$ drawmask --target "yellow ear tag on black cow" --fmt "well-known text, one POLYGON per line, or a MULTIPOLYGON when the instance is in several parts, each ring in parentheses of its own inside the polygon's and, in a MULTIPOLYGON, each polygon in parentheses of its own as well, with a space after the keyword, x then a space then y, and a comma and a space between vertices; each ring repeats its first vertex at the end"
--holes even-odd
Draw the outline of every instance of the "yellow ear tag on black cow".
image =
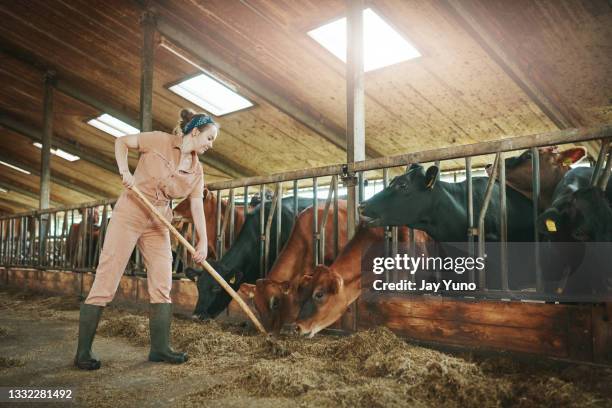
POLYGON ((574 162, 575 161, 571 159, 573 158, 565 158, 563 161, 563 166, 568 167, 570 167, 574 162))
POLYGON ((234 284, 236 280, 236 278, 234 275, 229 281, 230 284, 234 284))
POLYGON ((551 219, 546 219, 545 223, 546 225, 547 230, 550 232, 557 232, 557 230, 556 223, 551 219))

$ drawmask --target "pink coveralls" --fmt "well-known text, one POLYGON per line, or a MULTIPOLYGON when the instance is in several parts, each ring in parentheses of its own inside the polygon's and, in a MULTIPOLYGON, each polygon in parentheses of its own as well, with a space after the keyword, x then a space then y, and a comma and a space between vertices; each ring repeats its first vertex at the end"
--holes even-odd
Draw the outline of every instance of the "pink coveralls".
MULTIPOLYGON (((120 196, 113 210, 112 217, 109 223, 94 282, 85 303, 105 307, 113 298, 135 245, 137 244, 143 256, 147 272, 148 291, 151 303, 170 303, 172 259, 169 231, 145 206, 133 192, 126 190, 120 196)), ((192 198, 203 198, 203 170, 196 154, 192 151, 192 166, 188 171, 177 170, 181 155, 182 136, 156 131, 138 134, 138 142, 141 155, 134 175, 135 185, 168 220, 172 219, 171 199, 188 196, 192 198)))

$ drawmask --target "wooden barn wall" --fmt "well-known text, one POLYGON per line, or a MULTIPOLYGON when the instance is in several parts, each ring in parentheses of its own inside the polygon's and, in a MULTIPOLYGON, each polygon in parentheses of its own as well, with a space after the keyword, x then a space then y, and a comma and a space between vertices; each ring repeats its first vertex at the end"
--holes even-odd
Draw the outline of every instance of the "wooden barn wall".
MULTIPOLYGON (((571 360, 592 362, 612 365, 612 304, 586 305, 563 305, 485 300, 481 301, 435 297, 386 297, 371 301, 360 299, 357 304, 358 310, 356 328, 360 330, 383 325, 409 339, 431 344, 456 346, 461 348, 487 350, 500 350, 541 355, 571 360)), ((86 296, 93 282, 94 274, 11 268, 0 268, 0 286, 60 295, 81 295, 86 296)), ((113 302, 133 307, 145 309, 148 302, 147 283, 146 278, 123 276, 113 302)), ((197 301, 197 288, 194 282, 187 280, 174 280, 171 294, 176 313, 191 315, 197 301)), ((248 320, 237 304, 232 301, 227 314, 230 318, 248 320)), ((345 317, 332 327, 349 331, 355 327, 351 316, 345 317)), ((245 301, 249 302, 248 297, 239 292, 245 301)))

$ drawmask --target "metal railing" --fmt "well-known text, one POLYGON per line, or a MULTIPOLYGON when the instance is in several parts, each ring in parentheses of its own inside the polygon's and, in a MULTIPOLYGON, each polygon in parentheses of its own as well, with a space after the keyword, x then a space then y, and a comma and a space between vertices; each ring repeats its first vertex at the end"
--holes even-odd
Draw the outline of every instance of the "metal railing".
MULTIPOLYGON (((368 160, 347 164, 341 164, 212 183, 207 186, 219 198, 226 197, 228 205, 223 213, 221 199, 217 202, 216 242, 218 259, 222 257, 225 250, 225 234, 230 233, 230 243, 234 242, 236 198, 240 193, 245 216, 249 207, 249 187, 258 187, 262 208, 266 206, 268 186, 273 187, 272 203, 267 219, 264 210, 259 213, 259 264, 262 277, 270 266, 270 243, 275 240, 276 251, 280 251, 282 196, 293 197, 292 211, 297 217, 299 196, 304 190, 304 184, 311 192, 312 204, 316 209, 320 204, 319 187, 328 186, 324 215, 320 221, 315 210, 312 228, 315 264, 322 263, 327 243, 324 231, 329 218, 328 213, 331 208, 334 227, 334 254, 338 254, 338 208, 340 178, 345 185, 357 181, 360 193, 358 197, 363 200, 368 171, 376 172, 379 178, 382 169, 382 186, 388 186, 390 172, 393 168, 419 162, 441 162, 448 160, 464 159, 467 191, 465 199, 467 222, 466 240, 470 254, 483 253, 484 235, 483 213, 474 214, 472 163, 474 157, 495 154, 498 165, 493 167, 495 173, 489 180, 489 190, 497 178, 500 184, 500 224, 502 250, 501 263, 502 290, 487 290, 484 275, 469 271, 469 281, 480 283, 480 291, 471 295, 498 298, 511 298, 518 293, 509 289, 505 246, 507 229, 504 152, 533 148, 533 169, 539 169, 537 147, 572 143, 601 139, 603 148, 596 166, 598 180, 607 180, 610 172, 610 158, 605 165, 607 140, 612 137, 612 125, 603 125, 598 127, 564 130, 483 142, 475 144, 448 147, 368 160), (272 218, 276 216, 276 228, 272 231, 272 218), (479 245, 475 247, 477 236, 479 245), (475 225, 476 217, 480 222, 475 225)), ((37 211, 11 216, 0 217, 0 266, 24 266, 52 269, 68 269, 80 271, 93 271, 98 259, 110 213, 115 200, 106 200, 77 206, 37 211), (80 221, 76 250, 72 239, 68 240, 70 232, 80 221), (102 217, 96 221, 95 208, 102 217), (98 241, 92 238, 97 232, 98 241)), ((398 250, 398 227, 387 227, 385 237, 385 253, 393 256, 398 250)), ((533 215, 537 217, 539 197, 539 171, 533 171, 533 215)), ((541 272, 536 258, 533 298, 542 299, 540 291, 542 282, 541 272)), ((386 275, 388 279, 399 279, 397 271, 389 271, 386 275)), ((539 245, 537 230, 534 228, 534 246, 539 245)), ((483 206, 485 210, 491 197, 489 192, 483 206)), ((137 271, 140 266, 136 261, 130 270, 137 271)), ((193 226, 185 226, 183 232, 193 231, 193 226)), ((526 298, 525 292, 521 291, 520 298, 526 298)), ((174 270, 178 263, 175 259, 174 270)))

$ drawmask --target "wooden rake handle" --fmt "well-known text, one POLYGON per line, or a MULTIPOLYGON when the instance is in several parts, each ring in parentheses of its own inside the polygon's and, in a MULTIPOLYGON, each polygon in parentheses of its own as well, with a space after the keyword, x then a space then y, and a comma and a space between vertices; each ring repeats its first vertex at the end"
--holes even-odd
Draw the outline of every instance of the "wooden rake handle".
MULTIPOLYGON (((204 268, 217 282, 238 304, 251 320, 262 334, 266 334, 266 331, 260 322, 248 306, 223 278, 206 260, 205 260, 200 263, 204 268)), ((188 250, 193 256, 196 252, 195 248, 181 235, 149 201, 140 191, 136 186, 132 186, 131 189, 143 202, 149 209, 169 230, 188 250)))

